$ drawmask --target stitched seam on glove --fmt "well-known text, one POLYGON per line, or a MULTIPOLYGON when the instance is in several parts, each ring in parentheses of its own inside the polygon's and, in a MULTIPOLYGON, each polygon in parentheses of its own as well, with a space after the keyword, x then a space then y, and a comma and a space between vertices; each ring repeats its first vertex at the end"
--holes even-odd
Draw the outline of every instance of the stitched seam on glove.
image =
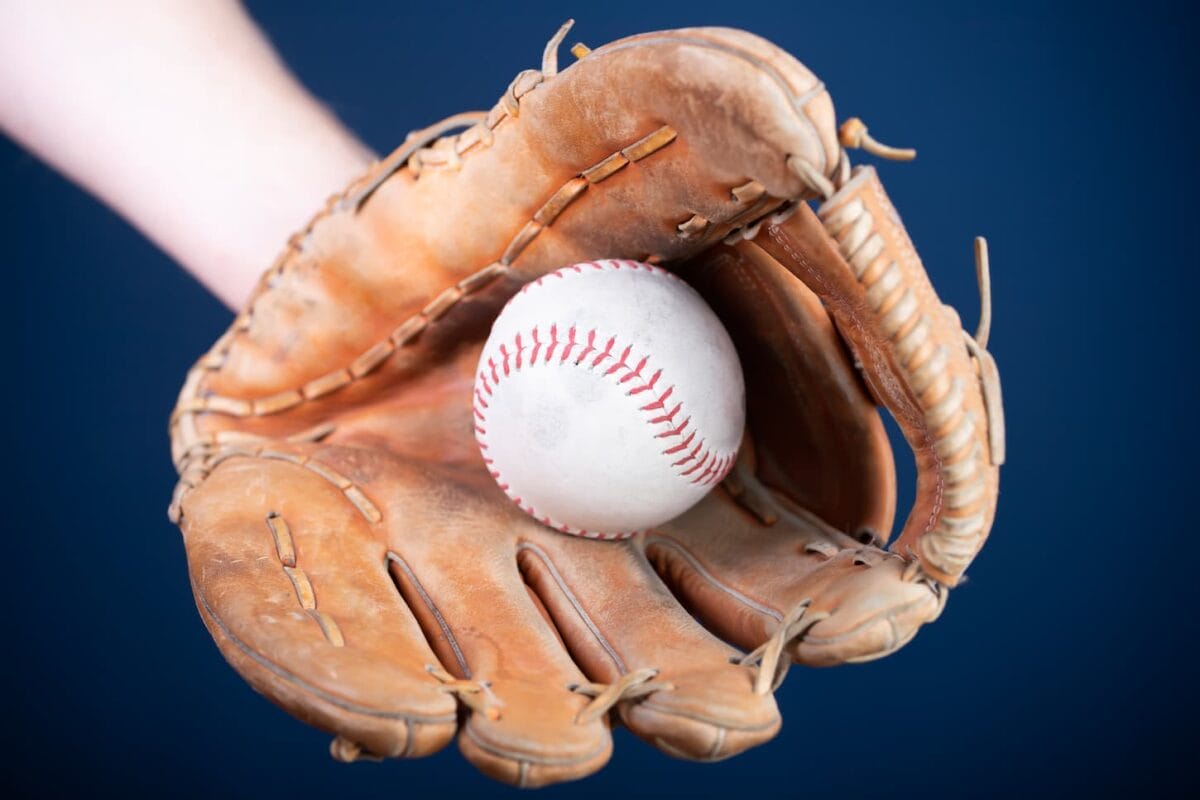
POLYGON ((328 642, 335 647, 342 647, 345 643, 340 627, 332 616, 319 609, 316 594, 306 571, 298 565, 295 547, 290 526, 278 512, 271 511, 266 518, 266 523, 276 547, 276 552, 284 572, 292 584, 298 604, 317 624, 328 642))
POLYGON ((168 513, 171 520, 177 524, 182 517, 181 502, 186 490, 194 488, 223 461, 236 457, 282 460, 302 467, 321 477, 339 489, 355 509, 370 523, 379 523, 382 519, 382 514, 361 488, 348 478, 307 455, 301 455, 273 449, 268 444, 254 448, 227 446, 213 452, 201 448, 201 452, 191 457, 201 459, 198 465, 192 460, 186 461, 168 513))
MULTIPOLYGON (((252 310, 241 314, 208 354, 190 370, 171 420, 176 467, 182 474, 189 465, 184 457, 201 437, 196 425, 196 413, 207 412, 243 417, 277 413, 333 392, 369 374, 400 348, 411 343, 427 326, 441 317, 463 298, 482 289, 502 274, 539 233, 590 185, 600 182, 628 164, 641 159, 665 147, 675 140, 675 131, 668 126, 663 126, 611 155, 564 183, 513 238, 501 258, 443 291, 413 316, 404 321, 384 340, 370 347, 347 368, 341 368, 309 381, 298 389, 291 389, 253 400, 211 395, 203 396, 202 382, 206 373, 221 369, 237 334, 250 329, 252 310), (593 174, 598 166, 610 164, 601 174, 593 174)), ((182 493, 178 488, 170 515, 175 518, 182 493)), ((332 208, 332 203, 309 224, 309 229, 332 208)), ((196 477, 195 485, 207 475, 207 470, 196 477)))
MULTIPOLYGON (((886 258, 886 244, 869 209, 857 199, 820 215, 866 293, 867 302, 878 315, 882 332, 895 345, 899 363, 920 405, 932 442, 931 452, 938 461, 936 495, 923 529, 926 534, 919 541, 938 567, 968 563, 974 555, 986 523, 986 475, 983 450, 977 436, 975 415, 967 410, 961 379, 949 377, 943 367, 948 357, 945 345, 935 343, 930 336, 932 325, 897 263, 886 258)), ((887 199, 871 186, 873 196, 885 213, 895 213, 887 199)))

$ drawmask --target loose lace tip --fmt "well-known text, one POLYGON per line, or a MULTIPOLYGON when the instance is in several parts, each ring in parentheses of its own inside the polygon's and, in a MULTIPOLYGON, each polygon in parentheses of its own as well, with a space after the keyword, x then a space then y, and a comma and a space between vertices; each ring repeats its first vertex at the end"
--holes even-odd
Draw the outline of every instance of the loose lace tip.
POLYGON ((974 241, 974 248, 977 282, 979 287, 981 304, 980 317, 975 336, 975 340, 981 348, 986 348, 989 339, 992 315, 990 276, 990 264, 987 240, 981 236, 977 236, 974 241))
POLYGON ((890 160, 899 161, 910 161, 916 158, 917 153, 915 149, 909 148, 895 148, 882 143, 870 136, 867 126, 858 117, 853 117, 846 120, 839 129, 839 140, 844 147, 852 149, 861 149, 876 156, 890 160))
POLYGON ((544 49, 542 63, 542 73, 544 77, 550 77, 557 74, 558 70, 557 61, 557 52, 562 42, 575 23, 574 19, 567 19, 547 43, 544 49))
POLYGON ((339 735, 330 742, 330 754, 333 759, 345 763, 351 763, 357 761, 370 761, 379 762, 383 759, 369 752, 361 745, 343 736, 339 735))

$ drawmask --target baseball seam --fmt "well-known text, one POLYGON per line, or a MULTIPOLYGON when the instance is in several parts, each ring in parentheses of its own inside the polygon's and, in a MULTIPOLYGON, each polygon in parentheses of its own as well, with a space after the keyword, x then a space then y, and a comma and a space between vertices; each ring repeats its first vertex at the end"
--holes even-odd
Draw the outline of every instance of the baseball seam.
MULTIPOLYGON (((710 486, 722 480, 733 466, 737 452, 719 453, 702 437, 683 408, 683 401, 674 398, 674 383, 658 389, 664 381, 661 367, 645 377, 651 357, 647 354, 631 365, 632 343, 621 346, 614 335, 605 340, 595 327, 583 333, 572 325, 563 338, 557 324, 551 324, 547 340, 536 325, 527 331, 518 331, 510 341, 502 343, 478 373, 473 403, 474 426, 477 440, 490 473, 502 490, 524 511, 546 525, 560 531, 589 538, 620 539, 631 537, 642 531, 607 533, 591 531, 552 520, 514 492, 488 453, 487 428, 488 400, 503 380, 527 367, 550 364, 557 352, 557 364, 578 366, 606 378, 612 376, 618 385, 629 384, 627 397, 649 392, 651 400, 638 408, 646 417, 645 422, 656 429, 655 438, 663 441, 662 455, 670 459, 676 475, 694 484, 710 486), (596 371, 610 361, 602 373, 596 371)), ((647 270, 677 280, 682 279, 667 270, 633 261, 611 260, 568 266, 547 274, 523 287, 523 293, 551 278, 563 279, 570 273, 582 273, 588 267, 596 270, 621 269, 647 270)))

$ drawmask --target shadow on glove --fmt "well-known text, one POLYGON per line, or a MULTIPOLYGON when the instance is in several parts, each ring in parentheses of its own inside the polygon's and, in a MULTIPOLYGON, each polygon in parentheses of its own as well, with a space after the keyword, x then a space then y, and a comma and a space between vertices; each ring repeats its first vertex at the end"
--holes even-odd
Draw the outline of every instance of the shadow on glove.
POLYGON ((255 688, 305 721, 336 734, 335 757, 421 757, 457 739, 466 758, 494 778, 528 787, 581 777, 607 762, 615 719, 671 755, 704 760, 725 758, 772 737, 781 723, 771 694, 790 660, 822 665, 880 657, 905 643, 941 610, 946 593, 986 538, 994 510, 1001 435, 998 384, 991 359, 936 297, 872 170, 852 172, 834 128, 832 104, 821 83, 789 55, 749 33, 695 28, 633 37, 593 51, 559 74, 555 54, 566 27, 548 45, 541 70, 521 72, 491 112, 460 116, 417 136, 330 202, 289 244, 233 325, 188 375, 170 426, 180 480, 171 512, 182 528, 197 606, 224 656, 255 688), (748 434, 737 466, 723 485, 674 522, 624 543, 600 542, 556 534, 520 512, 490 479, 473 440, 472 373, 492 318, 520 285, 564 264, 600 257, 648 259, 674 270, 704 294, 732 334, 747 377, 748 434), (895 506, 893 461, 875 401, 894 413, 918 458, 917 502, 892 553, 881 549, 895 506), (803 201, 823 200, 816 216, 803 201))

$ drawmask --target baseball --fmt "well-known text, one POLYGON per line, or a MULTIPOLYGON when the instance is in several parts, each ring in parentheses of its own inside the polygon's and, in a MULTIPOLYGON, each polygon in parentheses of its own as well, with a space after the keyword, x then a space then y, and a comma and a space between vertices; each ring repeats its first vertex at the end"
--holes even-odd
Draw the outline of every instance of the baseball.
POLYGON ((502 490, 525 512, 558 531, 588 537, 611 539, 624 538, 668 521, 694 505, 727 474, 734 462, 744 427, 745 405, 743 376, 733 343, 713 311, 687 283, 666 270, 633 260, 604 260, 567 266, 528 284, 509 301, 496 320, 481 355, 474 388, 475 433, 485 464, 502 490))

